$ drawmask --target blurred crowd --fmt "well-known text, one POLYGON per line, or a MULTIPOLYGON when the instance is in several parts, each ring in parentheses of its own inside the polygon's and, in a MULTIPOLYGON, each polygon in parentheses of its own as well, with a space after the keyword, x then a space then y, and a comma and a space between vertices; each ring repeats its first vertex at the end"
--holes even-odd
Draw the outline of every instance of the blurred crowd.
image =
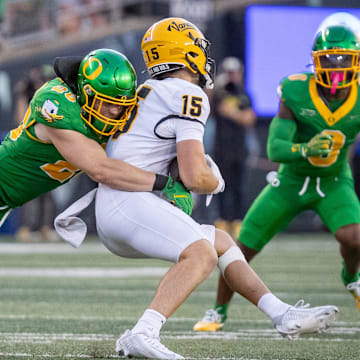
POLYGON ((28 45, 43 39, 54 39, 57 37, 65 37, 81 33, 86 34, 95 29, 105 28, 111 23, 121 21, 124 12, 131 12, 132 6, 141 5, 145 1, 138 1, 134 0, 125 2, 114 0, 33 0, 19 0, 15 1, 7 0, 0 0, 0 18, 1 48, 17 46, 15 44, 28 45))
POLYGON ((0 48, 11 48, 18 46, 28 46, 43 40, 49 40, 53 41, 60 38, 70 37, 75 34, 86 36, 94 30, 98 31, 105 30, 112 24, 120 24, 123 19, 131 17, 148 16, 162 16, 176 14, 181 17, 193 20, 203 29, 208 19, 213 13, 215 0, 129 0, 123 1, 113 0, 0 0, 0 48))

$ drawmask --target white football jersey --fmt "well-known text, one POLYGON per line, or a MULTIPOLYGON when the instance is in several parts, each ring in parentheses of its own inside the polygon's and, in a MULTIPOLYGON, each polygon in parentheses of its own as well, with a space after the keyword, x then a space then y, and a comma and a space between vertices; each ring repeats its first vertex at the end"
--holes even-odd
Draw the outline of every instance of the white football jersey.
POLYGON ((203 141, 204 130, 210 109, 208 98, 204 91, 198 86, 185 80, 174 78, 167 78, 163 80, 148 80, 138 88, 139 100, 130 117, 127 132, 114 134, 107 145, 106 150, 109 157, 119 159, 140 168, 158 173, 166 174, 171 161, 176 155, 176 142, 193 139, 203 141))

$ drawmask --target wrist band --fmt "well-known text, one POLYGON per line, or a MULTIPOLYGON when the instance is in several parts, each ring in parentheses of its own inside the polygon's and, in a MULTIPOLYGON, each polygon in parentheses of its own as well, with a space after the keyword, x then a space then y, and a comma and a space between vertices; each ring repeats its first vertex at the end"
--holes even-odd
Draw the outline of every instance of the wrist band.
POLYGON ((169 176, 159 174, 155 174, 156 177, 155 180, 152 191, 159 191, 163 190, 166 185, 169 178, 169 176))

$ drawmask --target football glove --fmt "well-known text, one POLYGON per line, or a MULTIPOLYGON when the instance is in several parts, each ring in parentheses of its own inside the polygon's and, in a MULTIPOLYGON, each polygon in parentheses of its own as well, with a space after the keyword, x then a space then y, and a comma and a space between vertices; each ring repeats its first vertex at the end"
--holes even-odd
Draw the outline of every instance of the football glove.
POLYGON ((324 134, 316 134, 308 143, 302 144, 301 149, 302 156, 305 158, 313 156, 327 156, 331 151, 332 144, 333 142, 331 136, 324 134))
POLYGON ((170 175, 165 186, 161 191, 164 197, 170 202, 179 208, 187 214, 191 215, 193 207, 193 199, 191 194, 185 187, 182 183, 183 182, 175 181, 170 175))
POLYGON ((213 195, 224 191, 225 187, 225 182, 217 165, 214 161, 210 156, 211 155, 206 154, 205 157, 206 162, 213 174, 217 178, 219 182, 217 187, 212 193, 207 195, 206 198, 206 207, 208 207, 212 201, 213 195))
POLYGON ((212 194, 216 194, 220 192, 223 192, 225 188, 225 182, 217 165, 214 161, 210 156, 211 155, 206 154, 205 157, 206 162, 208 166, 211 170, 213 174, 218 180, 218 185, 215 190, 212 191, 212 194))

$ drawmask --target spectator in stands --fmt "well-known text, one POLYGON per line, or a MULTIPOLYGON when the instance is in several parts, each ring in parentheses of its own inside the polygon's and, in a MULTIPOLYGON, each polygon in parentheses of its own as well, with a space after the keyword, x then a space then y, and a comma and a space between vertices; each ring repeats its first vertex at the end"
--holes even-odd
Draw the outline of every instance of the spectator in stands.
POLYGON ((57 0, 57 4, 58 20, 57 24, 59 33, 64 36, 71 35, 81 30, 81 15, 78 8, 79 4, 78 0, 57 0))
POLYGON ((221 72, 215 82, 215 87, 212 104, 213 114, 216 121, 215 154, 215 161, 219 166, 226 182, 227 190, 218 196, 219 206, 219 219, 214 223, 217 227, 226 231, 236 238, 239 232, 244 210, 242 192, 246 158, 247 154, 246 147, 246 135, 248 130, 253 128, 256 120, 256 116, 251 106, 251 101, 244 88, 244 68, 242 62, 238 59, 234 57, 226 57, 220 65, 221 72))

